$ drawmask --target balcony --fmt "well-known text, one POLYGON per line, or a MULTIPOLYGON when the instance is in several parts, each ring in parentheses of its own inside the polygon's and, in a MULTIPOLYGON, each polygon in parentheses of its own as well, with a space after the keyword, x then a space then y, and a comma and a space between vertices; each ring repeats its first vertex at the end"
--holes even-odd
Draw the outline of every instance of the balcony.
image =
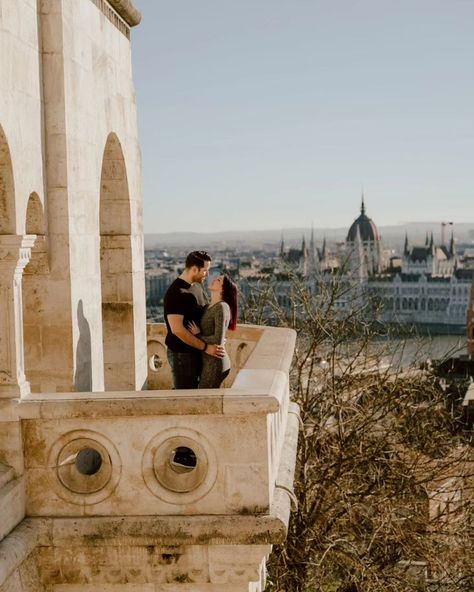
MULTIPOLYGON (((8 405, 9 425, 19 425, 24 456, 15 473, 15 514, 27 516, 12 534, 28 541, 28 550, 34 548, 38 576, 44 589, 83 591, 102 590, 105 585, 115 584, 113 591, 140 584, 143 590, 259 591, 265 586, 265 561, 273 544, 284 541, 293 497, 292 490, 298 428, 298 407, 290 402, 288 375, 295 343, 293 330, 242 325, 230 335, 226 345, 232 360, 232 370, 224 389, 171 390, 171 376, 164 345, 165 329, 163 325, 147 325, 149 378, 147 391, 121 392, 32 394, 4 404, 3 419, 8 405)), ((18 567, 20 555, 8 551, 8 536, 0 545, 0 587, 18 567)))

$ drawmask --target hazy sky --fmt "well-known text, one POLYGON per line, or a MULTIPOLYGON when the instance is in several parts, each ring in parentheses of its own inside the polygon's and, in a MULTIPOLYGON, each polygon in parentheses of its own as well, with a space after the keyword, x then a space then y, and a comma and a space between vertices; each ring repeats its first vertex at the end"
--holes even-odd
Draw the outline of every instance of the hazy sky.
POLYGON ((368 214, 380 225, 416 220, 474 221, 474 0, 166 0, 133 0, 144 16, 141 25, 132 30, 132 46, 143 164, 145 232, 243 230, 310 226, 321 227, 348 226, 357 215, 363 183, 368 214))

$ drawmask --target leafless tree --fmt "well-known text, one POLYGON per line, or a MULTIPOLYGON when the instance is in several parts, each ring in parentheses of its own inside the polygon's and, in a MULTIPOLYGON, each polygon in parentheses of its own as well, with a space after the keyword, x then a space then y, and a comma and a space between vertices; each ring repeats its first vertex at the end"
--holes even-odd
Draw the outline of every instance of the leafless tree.
POLYGON ((273 592, 398 592, 421 590, 433 592, 457 592, 474 590, 474 547, 472 506, 474 461, 471 434, 464 424, 458 407, 446 406, 446 395, 434 373, 415 364, 404 368, 400 363, 405 345, 374 322, 374 303, 363 296, 357 283, 349 285, 336 275, 309 281, 290 274, 288 289, 291 296, 283 308, 280 304, 277 281, 259 282, 252 298, 247 299, 247 319, 262 323, 266 313, 275 322, 294 327, 297 332, 297 346, 291 378, 293 398, 300 406, 302 419, 295 484, 298 508, 292 515, 287 542, 272 555, 269 572, 269 589, 273 592), (342 313, 337 303, 351 297, 351 303, 342 313))

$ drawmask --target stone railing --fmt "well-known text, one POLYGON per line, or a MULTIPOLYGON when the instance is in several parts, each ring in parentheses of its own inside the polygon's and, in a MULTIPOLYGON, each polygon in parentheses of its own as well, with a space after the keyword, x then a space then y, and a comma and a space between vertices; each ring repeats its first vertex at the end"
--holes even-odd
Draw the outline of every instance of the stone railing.
MULTIPOLYGON (((166 328, 163 323, 147 324, 148 373, 148 390, 172 389, 172 382, 171 371, 168 363, 165 344, 166 328)), ((257 345, 264 332, 262 327, 250 325, 239 325, 235 331, 227 331, 226 347, 232 362, 231 372, 223 387, 229 387, 233 382, 238 372, 245 367, 247 361, 257 345)))
MULTIPOLYGON (((242 326, 228 338, 227 345, 234 366, 227 388, 172 391, 163 342, 164 328, 152 324, 148 329, 150 385, 154 390, 136 392, 58 393, 30 395, 5 403, 4 418, 21 441, 23 461, 14 471, 6 455, 1 472, 5 484, 14 477, 21 480, 20 495, 10 502, 16 507, 17 523, 25 514, 26 518, 1 544, 8 548, 7 541, 14 535, 25 541, 24 547, 31 550, 31 536, 38 537, 37 559, 45 587, 60 584, 102 584, 113 582, 143 584, 173 577, 175 568, 164 565, 170 547, 175 548, 184 572, 178 574, 186 590, 202 589, 191 582, 207 582, 211 590, 239 581, 234 589, 264 589, 264 562, 272 544, 284 541, 290 509, 298 427, 297 409, 289 400, 288 375, 296 335, 288 329, 242 326), (154 568, 146 551, 151 545, 163 550, 154 568)), ((2 571, 7 575, 19 566, 18 552, 2 560, 0 547, 0 592, 2 571)))
MULTIPOLYGON (((289 390, 288 373, 294 346, 294 332, 285 329, 273 328, 264 329, 260 326, 246 325, 239 325, 236 331, 226 333, 226 348, 232 360, 231 371, 223 386, 225 390, 223 397, 228 401, 236 397, 243 396, 248 401, 249 394, 260 392, 268 403, 270 396, 273 400, 274 411, 267 414, 267 424, 270 484, 274 482, 279 462, 281 447, 285 432, 289 403, 289 390)), ((154 389, 172 389, 171 370, 167 359, 164 341, 166 334, 165 324, 147 324, 148 366, 148 387, 154 389)))

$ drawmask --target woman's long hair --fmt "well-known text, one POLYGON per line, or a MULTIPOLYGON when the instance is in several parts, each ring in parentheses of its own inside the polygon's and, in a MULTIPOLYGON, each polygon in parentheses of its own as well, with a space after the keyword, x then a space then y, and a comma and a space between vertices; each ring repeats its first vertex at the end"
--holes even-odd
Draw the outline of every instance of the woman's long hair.
POLYGON ((236 284, 226 275, 223 276, 222 291, 222 297, 223 301, 229 305, 231 317, 230 319, 229 328, 231 330, 235 330, 237 322, 238 310, 238 293, 236 284))

